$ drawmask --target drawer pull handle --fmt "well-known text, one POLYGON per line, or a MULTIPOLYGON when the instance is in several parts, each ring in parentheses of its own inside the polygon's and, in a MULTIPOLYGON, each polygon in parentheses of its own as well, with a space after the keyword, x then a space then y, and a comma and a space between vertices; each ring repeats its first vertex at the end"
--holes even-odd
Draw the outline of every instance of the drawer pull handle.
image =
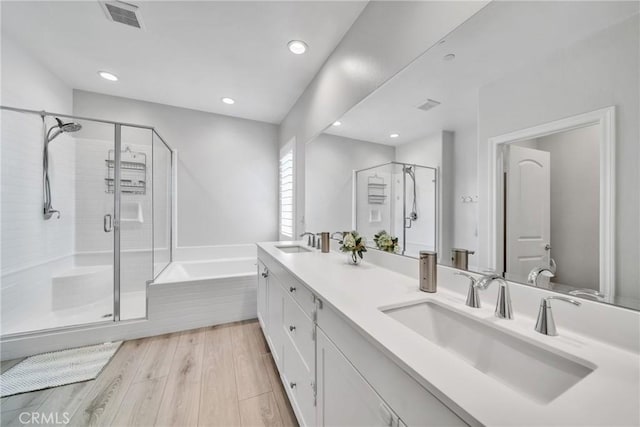
POLYGON ((269 274, 268 271, 266 271, 262 273, 262 277, 265 278, 267 278, 269 274))
POLYGON ((294 331, 296 328, 296 326, 290 325, 289 328, 290 331, 294 331))
POLYGON ((296 287, 290 287, 289 290, 292 294, 294 292, 296 291, 296 287))
POLYGON ((294 382, 290 382, 290 384, 289 384, 291 389, 295 388, 296 387, 296 383, 294 382))

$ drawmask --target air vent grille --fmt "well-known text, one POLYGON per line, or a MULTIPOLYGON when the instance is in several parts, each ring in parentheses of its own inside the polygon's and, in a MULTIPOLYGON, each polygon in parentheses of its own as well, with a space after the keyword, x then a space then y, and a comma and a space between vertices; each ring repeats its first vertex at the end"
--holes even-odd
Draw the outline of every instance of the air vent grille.
POLYGON ((417 107, 420 109, 424 111, 427 111, 436 107, 441 103, 435 100, 429 99, 428 99, 425 103, 417 107))
POLYGON ((112 21, 136 28, 141 29, 143 28, 141 19, 139 15, 137 6, 127 3, 119 1, 103 1, 105 2, 100 2, 108 18, 112 21))

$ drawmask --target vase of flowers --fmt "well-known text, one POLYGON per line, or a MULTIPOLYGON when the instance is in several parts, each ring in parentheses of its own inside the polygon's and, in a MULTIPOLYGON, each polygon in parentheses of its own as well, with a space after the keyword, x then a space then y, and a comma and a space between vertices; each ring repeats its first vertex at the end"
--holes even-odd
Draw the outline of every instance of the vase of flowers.
POLYGON ((387 252, 395 253, 398 248, 398 237, 394 237, 389 234, 384 230, 383 230, 374 235, 374 242, 379 250, 387 252))
POLYGON ((344 234, 343 239, 339 241, 341 251, 349 254, 349 261, 351 264, 358 265, 363 258, 363 253, 367 251, 365 244, 365 239, 356 232, 358 231, 352 231, 344 234))

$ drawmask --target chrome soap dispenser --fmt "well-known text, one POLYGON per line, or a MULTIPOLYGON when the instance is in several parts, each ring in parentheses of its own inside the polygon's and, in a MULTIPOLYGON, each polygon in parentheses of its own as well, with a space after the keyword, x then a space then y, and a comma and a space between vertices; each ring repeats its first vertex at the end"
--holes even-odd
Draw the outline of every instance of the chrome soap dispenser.
POLYGON ((437 290, 437 253, 430 251, 420 251, 419 256, 419 268, 420 282, 419 286, 420 290, 424 292, 435 293, 437 290))

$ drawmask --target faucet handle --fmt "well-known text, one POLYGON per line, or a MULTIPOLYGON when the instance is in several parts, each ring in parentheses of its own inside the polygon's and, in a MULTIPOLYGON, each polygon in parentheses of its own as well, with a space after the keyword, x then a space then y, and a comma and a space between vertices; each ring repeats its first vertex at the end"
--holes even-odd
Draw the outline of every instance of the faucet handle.
POLYGON ((479 291, 476 285, 478 281, 474 277, 467 273, 463 272, 455 272, 454 274, 468 278, 470 280, 469 287, 465 303, 468 306, 474 308, 481 308, 481 302, 479 296, 479 291))
POLYGON ((602 293, 596 290, 585 288, 579 288, 581 289, 577 289, 567 292, 571 295, 576 296, 586 296, 591 297, 599 301, 604 301, 606 298, 605 294, 602 293))
POLYGON ((551 309, 551 300, 558 300, 570 303, 576 306, 581 306, 580 302, 574 299, 560 296, 550 296, 541 299, 540 307, 535 327, 535 330, 543 335, 554 336, 558 335, 551 309))
POLYGON ((581 305, 581 302, 572 298, 565 297, 561 296, 551 296, 543 298, 542 298, 541 302, 541 306, 544 302, 549 308, 550 306, 550 300, 558 300, 563 301, 579 306, 581 305))

